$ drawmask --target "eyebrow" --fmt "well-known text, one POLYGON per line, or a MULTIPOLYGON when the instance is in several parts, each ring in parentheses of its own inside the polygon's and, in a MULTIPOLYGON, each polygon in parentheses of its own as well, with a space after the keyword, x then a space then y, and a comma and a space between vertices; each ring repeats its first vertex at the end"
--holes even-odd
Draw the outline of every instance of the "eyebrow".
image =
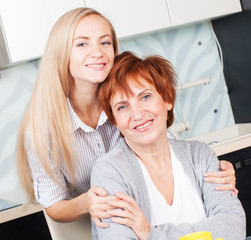
POLYGON ((119 101, 121 102, 118 102, 114 105, 113 106, 114 109, 116 106, 123 104, 122 105, 127 103, 127 101, 119 101))
POLYGON ((149 89, 147 88, 145 89, 137 95, 139 97, 143 95, 146 91, 152 91, 152 89, 149 89))
MULTIPOLYGON (((87 36, 79 36, 75 38, 74 41, 78 40, 79 39, 83 39, 87 40, 91 38, 87 36)), ((102 39, 106 37, 112 38, 109 34, 106 34, 102 35, 98 38, 101 39, 102 39)))

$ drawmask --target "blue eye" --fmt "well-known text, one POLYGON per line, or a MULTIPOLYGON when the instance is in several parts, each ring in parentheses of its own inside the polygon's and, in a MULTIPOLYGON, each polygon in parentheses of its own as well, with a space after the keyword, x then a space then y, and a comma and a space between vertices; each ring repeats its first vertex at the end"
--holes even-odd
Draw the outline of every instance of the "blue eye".
POLYGON ((150 98, 150 94, 146 94, 148 95, 144 95, 142 98, 142 100, 148 100, 150 98))
POLYGON ((83 47, 87 45, 87 43, 85 42, 83 42, 76 45, 79 47, 83 47))
POLYGON ((117 110, 120 111, 125 109, 126 107, 126 105, 122 105, 118 107, 117 110))
POLYGON ((100 44, 103 45, 111 45, 111 42, 109 41, 104 41, 100 44))

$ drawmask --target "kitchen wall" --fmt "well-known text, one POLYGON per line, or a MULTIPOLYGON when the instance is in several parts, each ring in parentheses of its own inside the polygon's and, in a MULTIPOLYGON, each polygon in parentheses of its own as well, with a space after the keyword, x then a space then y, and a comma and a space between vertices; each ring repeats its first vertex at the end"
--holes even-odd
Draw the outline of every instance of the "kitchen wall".
MULTIPOLYGON (((211 78, 210 84, 187 89, 177 92, 177 98, 174 109, 175 115, 175 123, 181 122, 185 119, 189 121, 191 125, 190 129, 178 136, 183 139, 193 137, 207 132, 226 127, 234 124, 234 120, 220 60, 219 53, 214 34, 209 21, 196 24, 184 26, 180 28, 150 34, 120 41, 120 51, 130 50, 142 56, 153 54, 158 54, 163 56, 172 62, 179 77, 179 84, 195 81, 206 78, 211 78)), ((15 145, 16 137, 20 121, 24 110, 30 97, 38 69, 39 61, 26 63, 1 71, 0 86, 0 193, 13 190, 18 187, 18 180, 15 167, 15 145)))

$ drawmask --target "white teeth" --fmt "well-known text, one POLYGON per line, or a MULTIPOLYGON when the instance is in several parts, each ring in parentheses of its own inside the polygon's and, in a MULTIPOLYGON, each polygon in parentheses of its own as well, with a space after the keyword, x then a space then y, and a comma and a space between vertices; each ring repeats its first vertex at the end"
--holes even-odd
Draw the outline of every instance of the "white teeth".
POLYGON ((86 66, 96 68, 102 67, 105 65, 103 64, 90 64, 86 66))
POLYGON ((143 125, 136 127, 136 129, 140 129, 145 127, 151 123, 151 120, 147 122, 143 125))

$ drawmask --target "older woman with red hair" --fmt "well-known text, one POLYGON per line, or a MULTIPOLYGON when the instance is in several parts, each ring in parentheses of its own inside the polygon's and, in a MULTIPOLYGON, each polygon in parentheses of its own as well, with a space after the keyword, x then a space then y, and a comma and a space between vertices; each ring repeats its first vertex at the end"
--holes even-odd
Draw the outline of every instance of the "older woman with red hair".
POLYGON ((142 59, 130 52, 125 52, 115 58, 114 66, 107 78, 100 86, 98 94, 99 100, 110 121, 119 129, 123 137, 116 148, 96 161, 92 171, 91 186, 99 186, 105 189, 109 195, 116 195, 118 200, 107 202, 116 209, 106 211, 113 217, 102 220, 109 223, 109 228, 104 229, 94 226, 93 237, 99 239, 161 239, 176 240, 183 235, 197 231, 210 231, 215 239, 221 237, 228 240, 243 240, 245 236, 245 213, 237 196, 232 196, 230 191, 220 192, 216 190, 216 184, 204 182, 204 174, 209 171, 216 171, 220 169, 219 162, 214 152, 206 144, 195 141, 186 141, 170 139, 167 136, 167 128, 171 126, 174 120, 173 109, 175 98, 176 74, 171 64, 165 59, 159 56, 152 56, 142 59))

